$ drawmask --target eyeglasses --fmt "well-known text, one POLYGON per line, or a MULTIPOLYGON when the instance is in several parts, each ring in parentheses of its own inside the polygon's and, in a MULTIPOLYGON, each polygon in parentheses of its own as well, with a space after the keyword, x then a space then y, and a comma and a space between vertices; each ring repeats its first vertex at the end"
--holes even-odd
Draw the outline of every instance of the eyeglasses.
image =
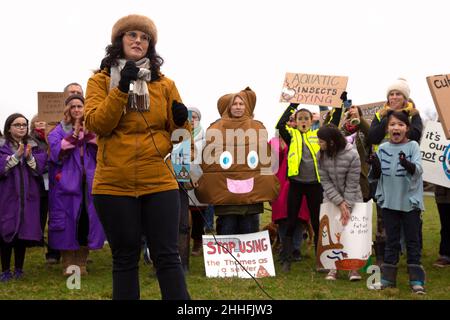
POLYGON ((19 128, 27 128, 28 126, 28 124, 26 123, 15 123, 11 125, 12 127, 19 128))
POLYGON ((125 36, 127 36, 127 38, 133 41, 136 41, 139 37, 142 42, 150 43, 151 37, 147 34, 144 33, 139 36, 139 35, 137 32, 133 31, 129 31, 125 33, 125 36))

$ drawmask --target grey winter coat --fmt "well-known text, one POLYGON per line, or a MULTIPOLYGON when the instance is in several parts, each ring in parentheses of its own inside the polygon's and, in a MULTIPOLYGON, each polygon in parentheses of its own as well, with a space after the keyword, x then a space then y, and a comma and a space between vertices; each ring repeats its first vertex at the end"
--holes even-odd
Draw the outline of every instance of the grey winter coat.
POLYGON ((357 149, 352 146, 352 144, 348 143, 343 151, 342 149, 334 158, 329 158, 324 152, 322 160, 320 157, 320 150, 317 156, 319 159, 319 170, 322 186, 324 190, 324 202, 331 202, 338 206, 344 199, 352 208, 355 202, 363 202, 362 194, 359 181, 360 177, 361 168, 359 155, 357 149))

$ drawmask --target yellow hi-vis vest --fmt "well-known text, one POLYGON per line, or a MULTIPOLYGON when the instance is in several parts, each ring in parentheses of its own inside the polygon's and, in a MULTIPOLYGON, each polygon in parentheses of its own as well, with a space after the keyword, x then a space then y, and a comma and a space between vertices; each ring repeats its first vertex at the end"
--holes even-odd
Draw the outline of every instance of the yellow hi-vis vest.
POLYGON ((318 182, 320 182, 320 179, 318 167, 318 163, 316 155, 320 148, 318 141, 317 133, 318 129, 314 130, 310 130, 305 133, 301 133, 298 129, 291 128, 287 126, 287 130, 291 136, 291 142, 289 147, 288 156, 288 177, 298 176, 299 172, 299 169, 302 157, 303 141, 302 134, 307 147, 310 151, 314 162, 315 171, 318 182))

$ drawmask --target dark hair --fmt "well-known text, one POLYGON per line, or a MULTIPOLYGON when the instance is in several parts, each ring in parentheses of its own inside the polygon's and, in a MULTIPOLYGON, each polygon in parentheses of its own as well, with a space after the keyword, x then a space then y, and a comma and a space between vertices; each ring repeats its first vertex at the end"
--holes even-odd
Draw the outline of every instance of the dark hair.
POLYGON ((302 112, 306 112, 310 115, 311 119, 311 121, 313 116, 311 111, 305 108, 300 108, 302 109, 297 110, 295 114, 295 120, 297 120, 297 117, 298 113, 302 112))
MULTIPOLYGON (((323 126, 318 130, 317 134, 318 138, 326 142, 326 148, 325 152, 327 156, 331 158, 336 156, 339 151, 344 150, 347 143, 347 141, 339 129, 333 124, 328 124, 323 126)), ((320 159, 322 160, 324 155, 324 151, 320 149, 320 159)))
MULTIPOLYGON (((112 66, 117 65, 117 60, 123 58, 124 58, 123 45, 123 40, 122 42, 123 34, 115 39, 113 43, 109 45, 105 48, 106 53, 105 57, 101 60, 100 70, 106 68, 110 70, 112 66)), ((151 75, 152 81, 158 80, 160 76, 160 68, 164 62, 163 58, 156 53, 154 38, 151 38, 149 44, 146 57, 149 58, 151 67, 151 75)))
POLYGON ((388 124, 391 117, 395 117, 396 118, 402 122, 404 122, 408 128, 410 127, 409 114, 405 111, 399 111, 389 110, 387 114, 387 118, 388 124))
POLYGON ((13 114, 12 114, 6 119, 4 127, 4 135, 6 140, 17 147, 18 147, 18 143, 14 140, 10 132, 10 129, 12 124, 16 119, 21 117, 25 119, 27 124, 27 132, 23 139, 23 143, 25 144, 28 142, 29 134, 29 126, 28 128, 29 123, 28 119, 23 115, 19 113, 15 113, 13 114))

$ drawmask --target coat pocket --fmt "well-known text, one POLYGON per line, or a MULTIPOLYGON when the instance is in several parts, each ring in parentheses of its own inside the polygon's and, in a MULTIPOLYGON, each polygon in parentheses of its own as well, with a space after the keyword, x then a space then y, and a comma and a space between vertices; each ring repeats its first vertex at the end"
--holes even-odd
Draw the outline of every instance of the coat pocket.
POLYGON ((48 227, 49 231, 58 231, 65 230, 66 218, 66 213, 63 211, 57 211, 50 215, 49 220, 48 227))

